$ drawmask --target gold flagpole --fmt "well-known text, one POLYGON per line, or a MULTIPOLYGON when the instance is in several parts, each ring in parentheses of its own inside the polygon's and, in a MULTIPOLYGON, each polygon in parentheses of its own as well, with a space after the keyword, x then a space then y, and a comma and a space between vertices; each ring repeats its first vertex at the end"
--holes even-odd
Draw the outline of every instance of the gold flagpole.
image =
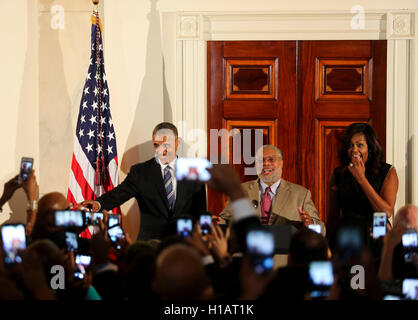
POLYGON ((92 2, 94 6, 94 10, 97 11, 98 11, 98 7, 100 0, 92 0, 92 2))

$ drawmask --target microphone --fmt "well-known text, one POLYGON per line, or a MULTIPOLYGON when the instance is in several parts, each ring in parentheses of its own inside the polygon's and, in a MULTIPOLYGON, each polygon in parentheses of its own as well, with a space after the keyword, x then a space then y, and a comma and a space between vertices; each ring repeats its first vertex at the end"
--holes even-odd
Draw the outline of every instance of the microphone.
POLYGON ((252 203, 255 209, 256 208, 258 207, 258 201, 256 200, 252 200, 252 203))

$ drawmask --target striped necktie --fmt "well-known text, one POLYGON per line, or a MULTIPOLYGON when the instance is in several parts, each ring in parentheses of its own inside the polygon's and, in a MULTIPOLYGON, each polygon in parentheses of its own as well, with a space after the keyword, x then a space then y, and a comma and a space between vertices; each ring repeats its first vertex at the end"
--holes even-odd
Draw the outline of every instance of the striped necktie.
POLYGON ((164 169, 164 184, 167 197, 169 205, 169 209, 171 210, 173 209, 174 199, 173 179, 171 172, 171 168, 172 167, 168 166, 164 169))
POLYGON ((268 186, 265 190, 265 192, 262 197, 261 204, 261 220, 263 225, 268 225, 270 215, 271 203, 272 203, 270 193, 271 188, 269 187, 268 186))

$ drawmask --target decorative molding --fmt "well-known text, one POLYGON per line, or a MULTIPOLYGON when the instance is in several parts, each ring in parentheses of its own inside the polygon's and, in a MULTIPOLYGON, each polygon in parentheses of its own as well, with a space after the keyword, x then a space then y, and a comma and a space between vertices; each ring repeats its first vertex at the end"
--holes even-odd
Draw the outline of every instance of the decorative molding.
POLYGON ((199 39, 200 37, 200 18, 198 14, 187 14, 183 15, 178 15, 177 18, 177 39, 199 39))
POLYGON ((401 12, 403 13, 398 12, 394 13, 390 12, 387 15, 387 39, 412 39, 414 36, 414 13, 410 12, 401 12))
MULTIPOLYGON (((409 202, 418 201, 418 183, 413 183, 414 178, 418 182, 418 124, 418 119, 410 120, 417 115, 418 101, 414 95, 417 90, 417 75, 418 69, 414 61, 418 59, 416 35, 416 13, 410 10, 383 11, 366 11, 364 15, 365 21, 363 29, 355 29, 350 26, 354 15, 347 11, 332 12, 328 11, 296 12, 184 12, 172 13, 176 18, 176 33, 163 35, 167 37, 175 37, 176 46, 174 48, 176 65, 165 65, 175 71, 175 99, 176 103, 173 107, 173 120, 177 123, 184 121, 188 125, 183 135, 192 129, 201 129, 206 131, 206 76, 206 41, 253 40, 388 40, 387 71, 387 161, 395 166, 399 176, 399 188, 396 209, 409 202)), ((199 151, 196 156, 206 157, 206 141, 199 141, 198 146, 199 151)), ((187 135, 182 136, 189 140, 187 135)))

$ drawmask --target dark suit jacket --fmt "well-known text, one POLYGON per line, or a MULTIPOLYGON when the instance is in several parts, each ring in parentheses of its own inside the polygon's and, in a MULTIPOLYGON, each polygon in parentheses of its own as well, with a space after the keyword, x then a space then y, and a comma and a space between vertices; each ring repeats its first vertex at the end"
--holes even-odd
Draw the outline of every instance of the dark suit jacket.
POLYGON ((189 217, 195 220, 200 214, 200 210, 206 210, 206 192, 204 184, 193 181, 177 181, 177 186, 175 204, 173 210, 169 211, 169 206, 165 190, 160 164, 153 158, 145 162, 132 166, 128 175, 124 181, 114 189, 104 194, 96 200, 101 204, 102 209, 109 210, 122 204, 134 196, 138 203, 141 217, 140 228, 138 239, 146 240, 153 239, 161 239, 176 232, 176 219, 180 217, 189 217))

